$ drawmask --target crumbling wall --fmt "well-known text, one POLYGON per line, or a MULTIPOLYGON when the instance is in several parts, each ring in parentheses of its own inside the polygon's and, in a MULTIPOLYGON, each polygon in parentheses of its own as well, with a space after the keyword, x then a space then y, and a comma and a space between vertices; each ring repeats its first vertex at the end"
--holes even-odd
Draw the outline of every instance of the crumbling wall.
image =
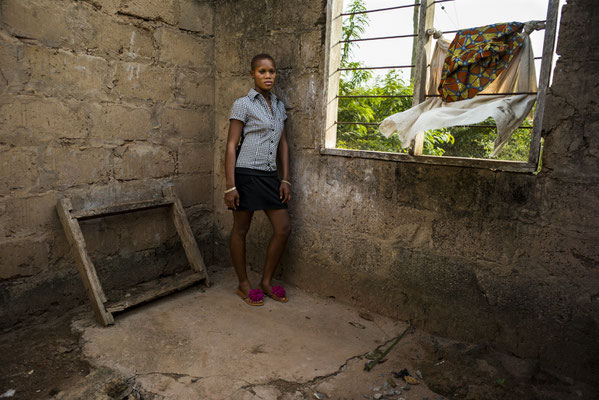
MULTIPOLYGON (((597 340, 599 317, 598 267, 599 257, 599 144, 598 67, 595 55, 599 4, 590 0, 569 1, 563 10, 558 49, 560 57, 548 98, 543 133, 545 140, 542 172, 536 175, 470 168, 429 165, 343 157, 320 154, 320 142, 324 127, 324 61, 325 3, 319 0, 303 0, 290 7, 283 1, 220 1, 216 9, 216 41, 223 54, 216 57, 215 203, 218 251, 226 257, 226 240, 232 219, 222 203, 224 176, 222 155, 230 104, 250 87, 247 64, 254 53, 269 51, 280 65, 276 91, 288 106, 288 135, 291 146, 293 202, 290 207, 294 230, 283 264, 284 279, 301 287, 404 320, 433 333, 474 342, 489 342, 518 356, 538 358, 543 365, 592 381, 599 373, 597 340)), ((250 262, 260 270, 270 230, 263 217, 251 229, 248 249, 250 262)))
MULTIPOLYGON (((185 0, 1 0, 0 5, 0 320, 7 325, 53 306, 63 308, 87 301, 55 209, 56 200, 71 197, 76 208, 98 206, 159 196, 164 185, 175 185, 207 262, 212 262, 212 144, 214 97, 214 59, 213 6, 211 1, 185 0)), ((97 264, 101 281, 109 288, 151 278, 186 261, 180 244, 164 209, 120 217, 111 217, 82 224, 92 258, 97 264)))

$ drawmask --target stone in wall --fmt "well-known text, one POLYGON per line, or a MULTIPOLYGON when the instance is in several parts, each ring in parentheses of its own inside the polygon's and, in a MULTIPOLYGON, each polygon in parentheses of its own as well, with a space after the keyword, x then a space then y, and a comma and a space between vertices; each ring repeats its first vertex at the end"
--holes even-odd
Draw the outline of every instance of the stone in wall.
POLYGON ((214 77, 188 70, 182 69, 178 69, 175 79, 175 102, 186 107, 214 106, 214 77))
POLYGON ((178 0, 121 0, 118 12, 148 20, 154 20, 163 21, 171 25, 175 25, 177 22, 178 10, 178 0))
POLYGON ((205 143, 200 144, 184 144, 177 154, 179 154, 178 161, 178 171, 180 174, 191 173, 208 173, 212 171, 213 165, 213 158, 214 152, 211 144, 205 143))
POLYGON ((6 132, 3 136, 3 143, 15 146, 29 146, 46 145, 51 142, 60 139, 81 139, 87 137, 89 129, 89 122, 87 118, 89 113, 84 104, 73 100, 66 100, 62 102, 54 98, 40 98, 33 96, 19 96, 12 98, 12 102, 0 106, 0 120, 6 132))
POLYGON ((5 241, 0 241, 0 254, 3 254, 0 258, 0 281, 11 278, 24 277, 34 275, 48 263, 48 246, 43 240, 30 238, 5 241))
POLYGON ((114 21, 110 16, 94 13, 85 17, 90 26, 84 33, 86 37, 84 40, 86 51, 94 55, 112 57, 130 61, 148 61, 156 56, 157 47, 151 34, 147 29, 142 29, 132 24, 119 21, 114 21))
POLYGON ((45 232, 60 231, 62 228, 56 216, 56 205, 58 196, 56 192, 49 192, 41 194, 32 194, 19 197, 4 198, 0 203, 0 240, 7 238, 21 238, 30 236, 45 232))
POLYGON ((153 126, 151 109, 143 108, 130 107, 119 105, 104 105, 96 104, 94 107, 94 112, 90 114, 92 126, 90 134, 90 139, 97 143, 114 143, 121 144, 126 141, 142 140, 147 140, 150 136, 153 126))
POLYGON ((122 180, 165 177, 173 174, 175 169, 175 162, 172 155, 166 149, 162 149, 154 145, 140 144, 128 144, 116 150, 117 156, 115 160, 115 178, 122 180))
POLYGON ((23 54, 23 46, 20 42, 5 35, 0 31, 0 55, 1 64, 0 62, 0 94, 11 93, 15 93, 21 91, 28 78, 30 72, 28 66, 22 65, 21 61, 23 54))
POLYGON ((212 122, 212 113, 208 109, 197 110, 177 108, 166 108, 162 115, 162 128, 165 133, 170 136, 176 135, 186 139, 193 139, 200 142, 206 141, 211 135, 213 125, 212 122))
POLYGON ((95 101, 106 97, 104 91, 108 84, 108 63, 104 58, 90 56, 86 54, 75 54, 62 50, 50 49, 38 46, 28 45, 24 47, 23 62, 29 64, 31 72, 30 78, 25 89, 27 93, 56 97, 72 97, 89 101, 95 101))
POLYGON ((192 69, 210 69, 212 65, 214 56, 214 44, 212 39, 202 39, 187 33, 172 29, 164 28, 160 28, 154 34, 160 48, 159 55, 159 61, 169 64, 172 64, 192 69))
POLYGON ((152 65, 133 62, 115 62, 111 65, 110 92, 122 99, 130 101, 140 100, 148 102, 165 102, 169 100, 173 94, 173 88, 175 72, 175 68, 165 68, 152 65))
POLYGON ((42 1, 34 3, 28 1, 12 0, 3 0, 0 4, 0 12, 3 21, 8 27, 13 35, 24 38, 37 40, 47 46, 56 48, 62 45, 75 42, 70 27, 67 22, 72 20, 73 12, 69 2, 61 0, 55 1, 42 1))
POLYGON ((213 26, 214 10, 210 4, 202 3, 195 0, 179 0, 179 13, 178 24, 179 28, 189 31, 191 31, 206 35, 214 35, 214 30, 213 26))
POLYGON ((24 191, 37 185, 38 174, 38 170, 41 166, 39 160, 37 150, 14 148, 7 148, 3 146, 0 149, 0 194, 7 196, 16 191, 24 191))

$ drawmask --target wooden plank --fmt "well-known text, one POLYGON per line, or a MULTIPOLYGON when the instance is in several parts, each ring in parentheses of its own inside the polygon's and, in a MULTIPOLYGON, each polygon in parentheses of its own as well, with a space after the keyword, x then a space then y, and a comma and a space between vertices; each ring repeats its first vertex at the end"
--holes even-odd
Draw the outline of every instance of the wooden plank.
POLYGON ((106 326, 114 323, 113 315, 105 310, 104 305, 106 298, 103 291, 94 266, 86 251, 86 246, 84 238, 77 220, 71 216, 72 205, 70 199, 66 198, 60 200, 57 204, 58 213, 66 235, 71 247, 72 252, 92 306, 95 315, 98 322, 106 326))
POLYGON ((427 7, 429 0, 421 0, 419 10, 420 14, 419 16, 417 38, 418 43, 416 47, 416 54, 413 55, 414 71, 413 106, 418 104, 424 100, 425 96, 425 90, 426 86, 425 82, 426 70, 426 55, 425 46, 429 39, 425 27, 426 23, 427 7))
POLYGON ((532 134, 531 137, 531 145, 529 155, 529 163, 538 166, 541 147, 541 141, 542 125, 546 100, 546 96, 549 84, 557 29, 557 21, 559 9, 559 0, 550 0, 547 13, 545 33, 539 83, 532 134))
POLYGON ((134 293, 121 300, 107 303, 105 308, 111 313, 123 311, 128 308, 141 304, 186 288, 206 278, 204 273, 195 272, 190 270, 174 275, 138 285, 133 289, 134 293))
POLYGON ((83 220, 114 215, 136 211, 166 206, 173 204, 174 199, 167 197, 158 199, 124 203, 114 205, 100 208, 76 211, 71 213, 71 216, 79 220, 83 220))
MULTIPOLYGON (((428 0, 421 0, 419 24, 418 29, 418 43, 415 63, 413 102, 412 106, 419 104, 425 100, 426 96, 427 66, 432 41, 431 36, 427 34, 427 30, 433 27, 434 21, 434 17, 435 5, 434 1, 428 0)), ((419 132, 414 139, 414 145, 411 154, 416 155, 421 155, 423 151, 424 137, 424 132, 419 132)))
POLYGON ((174 202, 172 206, 172 214, 174 223, 181 240, 188 259, 193 270, 204 273, 206 285, 210 287, 210 281, 207 272, 206 267, 196 241, 192 230, 190 226, 183 207, 175 192, 174 187, 170 186, 163 189, 163 193, 166 197, 170 197, 174 199, 174 202))
POLYGON ((343 8, 343 0, 327 1, 327 30, 325 48, 329 50, 325 52, 325 72, 323 75, 325 92, 324 97, 326 100, 324 107, 325 119, 326 123, 324 132, 321 136, 321 147, 326 148, 332 148, 336 147, 337 135, 337 125, 335 124, 338 114, 338 105, 339 83, 341 74, 340 67, 343 43, 341 43, 342 35, 342 25, 343 19, 341 15, 343 8))
POLYGON ((513 172, 523 172, 530 173, 536 171, 537 166, 526 162, 505 160, 494 160, 474 158, 467 158, 444 156, 430 156, 426 155, 414 156, 409 154, 360 150, 338 149, 321 149, 320 153, 324 155, 343 156, 343 157, 373 159, 398 162, 408 162, 434 165, 453 166, 475 168, 480 168, 513 172))

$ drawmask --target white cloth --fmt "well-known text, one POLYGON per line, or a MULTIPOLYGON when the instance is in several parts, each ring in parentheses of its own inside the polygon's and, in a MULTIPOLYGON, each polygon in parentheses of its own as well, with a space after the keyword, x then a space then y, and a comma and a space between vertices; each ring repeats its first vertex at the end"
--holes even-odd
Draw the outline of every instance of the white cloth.
MULTIPOLYGON (((455 102, 446 103, 439 97, 432 97, 406 111, 389 116, 380 125, 380 130, 387 138, 397 131, 403 148, 409 147, 416 136, 419 132, 459 125, 468 125, 482 122, 491 117, 495 120, 498 133, 491 156, 495 156, 503 147, 513 132, 531 112, 537 95, 518 94, 520 95, 485 95, 455 102)), ((481 93, 485 94, 513 92, 537 92, 537 86, 533 52, 528 34, 523 32, 524 42, 520 50, 514 57, 506 69, 486 88, 481 93)), ((431 72, 427 87, 427 94, 438 94, 437 89, 441 75, 444 61, 450 42, 441 36, 437 41, 431 62, 431 72)))

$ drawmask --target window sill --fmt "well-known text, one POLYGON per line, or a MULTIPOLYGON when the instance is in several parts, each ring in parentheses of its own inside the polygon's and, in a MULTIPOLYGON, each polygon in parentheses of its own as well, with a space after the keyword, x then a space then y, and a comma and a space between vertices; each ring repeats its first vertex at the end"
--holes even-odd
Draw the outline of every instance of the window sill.
POLYGON ((375 159, 388 161, 417 163, 424 164, 488 169, 495 171, 520 172, 525 173, 533 173, 537 170, 537 166, 528 162, 473 158, 468 158, 444 156, 436 156, 424 155, 416 156, 408 154, 360 150, 355 150, 332 148, 321 148, 320 153, 323 155, 340 156, 354 158, 375 159))

